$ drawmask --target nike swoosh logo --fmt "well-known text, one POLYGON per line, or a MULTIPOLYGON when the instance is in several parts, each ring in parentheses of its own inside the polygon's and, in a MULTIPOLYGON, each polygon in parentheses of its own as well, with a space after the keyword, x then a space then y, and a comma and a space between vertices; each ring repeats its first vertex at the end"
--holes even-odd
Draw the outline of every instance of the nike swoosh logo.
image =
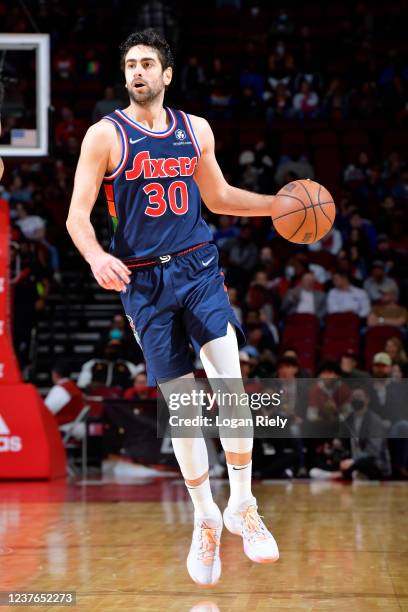
POLYGON ((140 141, 148 137, 146 136, 142 137, 138 139, 135 139, 129 138, 129 143, 131 144, 135 144, 140 141))
POLYGON ((206 267, 214 260, 215 256, 212 257, 208 260, 205 262, 206 261, 202 261, 202 265, 205 267, 206 267))
POLYGON ((245 469, 247 469, 248 466, 240 467, 240 468, 233 466, 233 470, 235 470, 239 471, 245 469))

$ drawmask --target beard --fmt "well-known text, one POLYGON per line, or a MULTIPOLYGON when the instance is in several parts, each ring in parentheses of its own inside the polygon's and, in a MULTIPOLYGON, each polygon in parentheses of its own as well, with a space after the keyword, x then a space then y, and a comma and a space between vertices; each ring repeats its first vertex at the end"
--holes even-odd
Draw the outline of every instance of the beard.
POLYGON ((162 92, 165 85, 153 87, 145 85, 143 91, 140 91, 132 86, 131 88, 128 88, 128 92, 130 99, 138 105, 143 106, 151 104, 162 92))

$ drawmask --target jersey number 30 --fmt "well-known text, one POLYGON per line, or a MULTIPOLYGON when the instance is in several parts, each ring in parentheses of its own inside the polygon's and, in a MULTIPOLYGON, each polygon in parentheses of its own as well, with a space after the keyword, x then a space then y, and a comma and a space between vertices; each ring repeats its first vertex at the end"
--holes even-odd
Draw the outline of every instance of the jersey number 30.
POLYGON ((149 216, 156 217, 162 216, 166 212, 168 205, 172 212, 177 215, 184 215, 188 210, 188 191, 186 183, 182 181, 174 181, 168 186, 167 197, 167 202, 165 197, 166 193, 164 187, 159 183, 150 183, 143 188, 144 192, 148 195, 149 204, 145 210, 145 214, 149 216))

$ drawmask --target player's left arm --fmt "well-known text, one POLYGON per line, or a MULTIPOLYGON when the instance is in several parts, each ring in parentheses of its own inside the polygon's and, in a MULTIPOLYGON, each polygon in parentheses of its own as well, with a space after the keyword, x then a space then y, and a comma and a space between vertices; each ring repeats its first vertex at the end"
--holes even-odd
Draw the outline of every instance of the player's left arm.
POLYGON ((214 136, 210 126, 206 120, 193 115, 189 116, 201 150, 201 155, 194 176, 202 198, 207 207, 214 213, 248 217, 253 216, 272 216, 272 204, 276 196, 268 195, 262 195, 234 187, 228 184, 223 175, 215 156, 214 136))

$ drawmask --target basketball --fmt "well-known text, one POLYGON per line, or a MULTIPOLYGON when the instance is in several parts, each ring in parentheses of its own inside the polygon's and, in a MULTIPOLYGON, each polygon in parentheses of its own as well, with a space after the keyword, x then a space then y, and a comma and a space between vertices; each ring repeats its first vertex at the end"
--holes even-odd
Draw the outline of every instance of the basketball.
POLYGON ((311 244, 321 239, 329 232, 333 225, 336 213, 333 197, 325 187, 318 183, 309 179, 299 179, 286 184, 276 195, 273 205, 272 221, 277 232, 288 241, 300 244, 311 244))

